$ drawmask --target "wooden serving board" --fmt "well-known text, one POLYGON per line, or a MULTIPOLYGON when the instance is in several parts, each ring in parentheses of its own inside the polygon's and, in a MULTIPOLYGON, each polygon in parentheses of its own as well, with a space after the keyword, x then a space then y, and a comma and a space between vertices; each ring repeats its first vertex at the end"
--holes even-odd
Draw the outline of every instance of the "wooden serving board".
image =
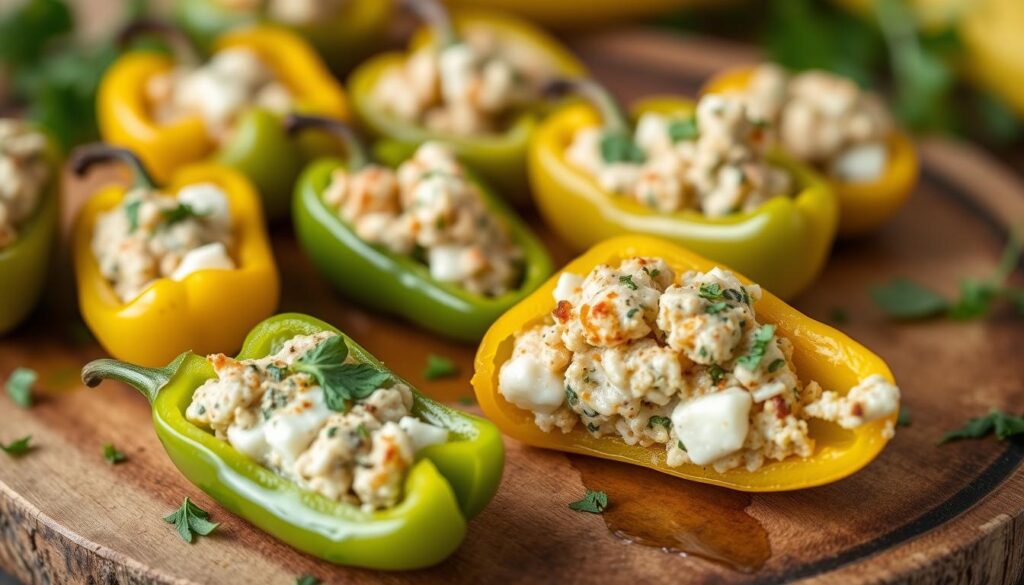
MULTIPOLYGON (((41 371, 41 397, 35 407, 23 411, 0 395, 0 441, 31 434, 36 448, 20 460, 0 456, 0 566, 29 583, 293 583, 296 576, 308 572, 330 583, 416 583, 439 582, 533 583, 698 582, 766 583, 806 579, 818 582, 1015 583, 1024 576, 1024 446, 985 440, 935 446, 941 433, 995 406, 1018 412, 1024 410, 1024 321, 1005 313, 967 324, 942 320, 913 324, 889 323, 868 300, 867 286, 903 274, 952 294, 960 277, 990 273, 1012 222, 1024 220, 1024 188, 1020 180, 971 147, 931 140, 921 146, 925 166, 920 187, 897 218, 874 237, 839 244, 821 281, 794 303, 804 312, 823 320, 839 308, 850 316, 841 328, 879 353, 893 367, 913 421, 867 469, 839 483, 795 493, 749 495, 690 483, 629 467, 524 447, 510 440, 503 484, 493 503, 471 525, 465 543, 453 557, 435 568, 416 572, 386 573, 335 567, 295 551, 227 513, 178 474, 151 431, 147 403, 128 388, 111 382, 96 390, 83 389, 77 377, 81 364, 103 354, 75 319, 67 272, 58 276, 51 298, 34 320, 0 342, 0 380, 20 365, 41 371), (223 524, 215 535, 189 547, 160 519, 189 495, 223 524), (613 506, 604 516, 576 513, 565 507, 587 488, 607 490, 613 506), (110 441, 128 454, 128 462, 112 467, 101 458, 101 446, 110 441), (668 552, 641 543, 670 543, 668 552)), ((472 347, 447 344, 401 323, 352 308, 317 277, 287 229, 277 229, 273 238, 286 289, 282 309, 307 312, 337 324, 428 394, 453 403, 470 396, 472 347), (426 383, 420 375, 428 352, 454 357, 462 368, 458 379, 426 383)), ((576 38, 572 43, 600 78, 626 99, 657 92, 692 92, 715 69, 755 57, 737 46, 683 40, 647 29, 576 38)), ((559 263, 570 256, 561 244, 546 237, 559 263)), ((94 181, 71 188, 72 200, 89 191, 94 181)))

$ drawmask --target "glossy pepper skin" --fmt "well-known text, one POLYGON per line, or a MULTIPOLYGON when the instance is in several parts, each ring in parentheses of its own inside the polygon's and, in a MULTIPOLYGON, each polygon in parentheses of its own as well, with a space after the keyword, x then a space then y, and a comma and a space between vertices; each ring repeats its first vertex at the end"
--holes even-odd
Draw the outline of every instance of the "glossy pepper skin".
POLYGON ((305 25, 294 25, 274 20, 270 17, 257 11, 239 10, 226 6, 220 0, 180 0, 175 3, 175 20, 201 47, 208 48, 215 44, 217 37, 233 29, 261 22, 268 22, 285 27, 309 41, 334 72, 343 74, 374 51, 385 39, 389 22, 393 12, 393 2, 389 0, 354 0, 345 3, 336 14, 325 20, 305 25))
MULTIPOLYGON (((351 505, 333 501, 303 489, 234 449, 230 444, 188 421, 184 415, 196 389, 216 374, 205 358, 187 351, 160 371, 109 360, 97 360, 84 367, 82 375, 86 384, 93 387, 105 379, 115 379, 136 387, 152 402, 154 429, 175 465, 188 478, 227 509, 280 540, 304 552, 334 563, 377 569, 403 570, 425 567, 440 562, 456 550, 464 538, 467 522, 487 505, 498 488, 504 463, 504 450, 500 433, 489 421, 442 406, 413 390, 415 416, 449 430, 450 442, 423 448, 405 480, 403 499, 393 508, 369 513, 351 505)), ((277 315, 258 324, 246 339, 238 359, 258 359, 274 353, 282 343, 295 336, 331 331, 343 336, 352 356, 381 370, 384 366, 363 348, 329 324, 307 316, 293 313, 277 315)), ((395 382, 409 383, 394 375, 395 382)))
MULTIPOLYGON (((97 99, 98 120, 104 140, 115 145, 126 147, 138 153, 158 181, 168 181, 175 170, 185 165, 202 161, 212 161, 235 168, 253 181, 262 197, 267 216, 272 219, 286 218, 290 205, 290 197, 295 180, 315 146, 289 140, 283 130, 279 116, 260 108, 249 108, 240 115, 228 140, 221 145, 207 132, 204 122, 198 117, 188 117, 169 124, 159 124, 151 115, 145 96, 145 87, 150 79, 173 68, 177 60, 163 54, 134 50, 122 56, 111 66, 101 81, 97 99)), ((214 45, 215 51, 242 46, 254 51, 291 92, 297 111, 342 119, 348 116, 346 96, 313 49, 299 37, 284 29, 267 25, 259 25, 232 31, 218 38, 214 45)))
POLYGON ((18 236, 14 243, 0 249, 0 335, 10 331, 26 318, 38 302, 45 284, 57 227, 62 165, 60 153, 54 142, 48 139, 46 151, 44 155, 49 167, 50 175, 35 213, 19 230, 18 236))
MULTIPOLYGON (((548 118, 537 130, 530 145, 528 169, 535 201, 545 222, 563 240, 578 250, 583 250, 607 238, 629 233, 649 235, 665 238, 744 272, 780 297, 791 298, 807 287, 823 268, 835 236, 838 208, 834 194, 817 174, 781 155, 774 155, 771 160, 793 173, 800 191, 792 197, 776 197, 752 211, 740 212, 719 218, 710 218, 697 211, 663 213, 603 189, 587 172, 577 168, 566 159, 566 151, 578 130, 602 123, 594 107, 578 103, 565 106, 548 118)), ((636 104, 633 112, 637 117, 645 112, 688 115, 693 112, 693 103, 683 98, 649 98, 636 104)))
POLYGON ((239 347, 251 327, 274 312, 278 304, 280 282, 267 234, 259 198, 251 183, 242 175, 223 165, 202 163, 184 167, 175 173, 165 192, 175 193, 185 186, 200 183, 211 183, 221 188, 227 196, 232 220, 234 243, 231 251, 238 267, 231 270, 200 270, 179 281, 163 278, 155 280, 139 296, 127 303, 122 302, 101 272, 91 244, 99 216, 121 204, 128 190, 120 185, 107 186, 88 199, 76 219, 73 236, 73 255, 80 310, 87 325, 107 352, 119 359, 152 367, 165 364, 183 351, 190 349, 204 354, 231 351, 239 347))
MULTIPOLYGON (((594 438, 579 425, 570 433, 545 433, 535 426, 532 414, 509 403, 498 393, 497 382, 500 368, 511 356, 515 334, 544 320, 556 306, 552 295, 557 282, 557 275, 497 321, 488 332, 478 350, 472 382, 478 401, 486 416, 506 434, 529 445, 599 457, 644 466, 673 476, 750 492, 788 491, 822 485, 839 480, 859 470, 877 456, 887 442, 882 432, 888 421, 895 421, 896 415, 873 422, 852 431, 815 420, 810 426, 811 436, 818 442, 814 454, 807 459, 795 458, 771 462, 753 473, 742 467, 718 474, 713 467, 687 464, 674 468, 666 465, 664 448, 630 446, 613 437, 594 438)), ((817 380, 823 387, 843 393, 864 378, 877 373, 892 382, 891 372, 881 359, 839 331, 803 315, 766 291, 755 307, 763 323, 776 323, 778 333, 793 342, 796 371, 802 380, 817 380)), ((662 257, 678 274, 690 270, 707 271, 719 264, 664 240, 642 236, 623 236, 602 242, 568 264, 562 271, 586 276, 596 265, 616 262, 635 256, 662 257)))
MULTIPOLYGON (((498 297, 488 297, 472 293, 453 283, 439 282, 431 277, 428 267, 411 257, 394 253, 383 247, 366 242, 333 210, 324 203, 322 196, 330 183, 332 173, 341 167, 352 168, 353 161, 325 158, 310 164, 297 183, 292 212, 297 239, 319 272, 347 297, 375 310, 398 315, 428 330, 459 341, 474 342, 479 340, 494 320, 544 282, 554 269, 544 246, 511 209, 484 184, 476 181, 488 210, 507 226, 511 237, 523 251, 523 276, 519 287, 498 297)), ((361 147, 353 143, 350 153, 361 147)))
MULTIPOLYGON (((883 175, 876 180, 868 182, 850 182, 832 178, 827 178, 839 200, 840 214, 838 233, 841 237, 854 237, 876 230, 899 211, 915 187, 919 173, 919 161, 910 137, 900 131, 894 131, 887 137, 886 144, 890 157, 883 175)), ((711 79, 703 89, 703 93, 729 93, 741 92, 746 88, 753 73, 753 67, 740 67, 723 72, 711 79)))
MULTIPOLYGON (((409 156, 418 145, 431 140, 443 142, 454 149, 459 158, 476 170, 508 200, 517 205, 525 205, 529 200, 525 169, 527 144, 537 125, 544 106, 538 105, 537 110, 524 112, 513 119, 502 133, 477 136, 464 136, 435 132, 399 119, 381 108, 375 97, 375 88, 383 75, 406 61, 408 54, 393 52, 376 56, 358 67, 348 79, 354 113, 361 124, 373 137, 380 139, 378 155, 387 162, 394 163, 409 156)), ((531 47, 546 57, 546 62, 565 77, 583 76, 585 70, 580 62, 554 39, 525 21, 509 16, 482 11, 462 11, 451 15, 455 30, 480 29, 489 31, 510 44, 531 47)), ((428 28, 417 33, 411 44, 412 51, 434 41, 435 34, 428 28)))

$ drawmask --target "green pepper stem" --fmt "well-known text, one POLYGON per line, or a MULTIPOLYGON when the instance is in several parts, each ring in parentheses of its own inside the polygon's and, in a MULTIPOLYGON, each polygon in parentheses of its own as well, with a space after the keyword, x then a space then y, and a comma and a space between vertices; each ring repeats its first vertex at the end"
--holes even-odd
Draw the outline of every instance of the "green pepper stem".
POLYGON ((129 166, 134 176, 133 187, 152 189, 156 187, 156 183, 139 157, 133 152, 127 149, 115 147, 102 143, 96 143, 77 148, 72 154, 71 163, 72 172, 79 177, 84 177, 94 165, 115 161, 119 161, 129 166))
POLYGON ((432 28, 437 36, 441 47, 446 47, 456 44, 460 41, 450 17, 449 12, 442 3, 436 0, 403 0, 402 5, 413 13, 422 21, 432 28))
POLYGON ((89 388, 95 387, 105 380, 115 380, 132 386, 145 396, 150 403, 154 402, 161 388, 165 386, 175 374, 190 353, 186 351, 181 354, 167 366, 163 368, 148 368, 112 359, 99 359, 90 362, 83 367, 81 374, 82 381, 89 388))
POLYGON ((605 128, 610 131, 617 132, 629 132, 630 125, 626 115, 610 92, 598 83, 590 79, 574 78, 562 78, 550 81, 544 89, 544 93, 552 97, 562 97, 572 94, 578 95, 590 103, 597 109, 605 128))
POLYGON ((355 131, 350 125, 338 120, 324 117, 295 114, 290 114, 285 118, 284 125, 286 131, 290 136, 309 129, 316 129, 326 132, 340 141, 346 150, 348 169, 355 171, 366 166, 371 160, 367 150, 355 131))
POLYGON ((198 66, 201 62, 199 50, 187 35, 179 28, 161 20, 155 19, 138 19, 126 25, 119 33, 116 39, 117 45, 121 51, 127 50, 143 36, 154 36, 167 43, 176 61, 180 64, 187 66, 198 66))

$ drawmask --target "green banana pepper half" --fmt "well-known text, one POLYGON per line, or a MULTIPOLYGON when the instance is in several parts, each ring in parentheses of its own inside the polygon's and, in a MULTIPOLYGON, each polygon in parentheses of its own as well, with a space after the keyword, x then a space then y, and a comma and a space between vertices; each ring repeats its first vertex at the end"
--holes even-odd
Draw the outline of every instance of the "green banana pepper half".
POLYGON ((324 202, 322 196, 331 181, 332 173, 339 168, 355 169, 365 164, 368 159, 362 146, 346 125, 335 120, 292 115, 285 123, 294 132, 307 127, 320 127, 335 134, 345 142, 349 158, 345 161, 335 158, 323 158, 309 165, 297 182, 292 211, 295 229, 299 242, 320 273, 341 293, 362 305, 383 312, 398 315, 426 329, 455 340, 469 342, 478 341, 495 320, 541 285, 553 271, 552 263, 545 247, 506 203, 472 175, 471 179, 479 189, 489 212, 506 226, 513 240, 523 251, 523 274, 518 288, 499 296, 491 297, 471 293, 457 284, 437 281, 431 277, 428 267, 411 256, 397 254, 364 240, 324 202))
MULTIPOLYGON (((187 351, 163 369, 151 369, 107 359, 92 361, 81 370, 84 383, 92 388, 107 378, 133 385, 151 402, 155 431, 173 462, 189 480, 235 514, 282 541, 302 551, 334 563, 375 569, 402 570, 434 565, 455 552, 465 536, 467 520, 479 513, 489 502, 498 488, 504 464, 504 449, 500 433, 489 421, 445 407, 414 390, 414 416, 449 431, 449 442, 424 448, 406 477, 403 498, 394 508, 371 512, 307 491, 236 450, 228 443, 186 420, 185 413, 197 388, 216 374, 206 359, 187 351)), ((305 315, 291 313, 274 316, 255 326, 246 339, 238 359, 256 359, 273 354, 290 338, 330 330, 342 336, 353 358, 386 371, 381 363, 358 344, 327 323, 305 315)), ((394 382, 408 383, 390 371, 394 382)))
POLYGON ((49 168, 50 176, 34 215, 19 230, 17 239, 10 245, 0 249, 0 334, 6 333, 24 320, 36 305, 43 290, 50 265, 51 253, 57 227, 62 165, 59 150, 53 140, 48 137, 44 157, 49 168))

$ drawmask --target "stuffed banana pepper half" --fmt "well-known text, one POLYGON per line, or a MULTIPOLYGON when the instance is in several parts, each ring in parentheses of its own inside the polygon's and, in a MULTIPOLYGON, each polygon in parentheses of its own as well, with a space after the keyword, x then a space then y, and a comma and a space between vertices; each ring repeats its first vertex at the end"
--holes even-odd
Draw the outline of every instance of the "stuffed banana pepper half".
POLYGON ((631 121, 607 91, 587 79, 554 82, 548 89, 554 95, 577 93, 587 101, 565 105, 545 120, 534 135, 529 150, 529 174, 533 195, 543 218, 559 237, 580 251, 607 238, 632 232, 665 238, 746 273, 783 299, 793 297, 813 282, 825 264, 834 239, 838 213, 836 198, 820 175, 782 154, 768 151, 760 127, 748 118, 743 102, 736 97, 708 96, 695 103, 683 98, 665 97, 644 100, 635 105, 631 121))
POLYGON ((682 478, 753 492, 794 490, 834 482, 866 466, 892 438, 901 395, 885 362, 845 335, 803 315, 737 273, 664 240, 640 236, 624 236, 601 243, 578 258, 493 325, 479 348, 473 385, 483 413, 511 437, 534 446, 590 455, 639 465, 682 478))
POLYGON ((322 321, 300 314, 281 314, 260 323, 250 332, 238 357, 184 353, 163 369, 153 369, 111 360, 96 360, 83 368, 83 381, 93 387, 105 379, 120 380, 140 390, 151 403, 155 430, 170 457, 184 475, 230 511, 292 547, 334 563, 378 569, 412 569, 437 564, 455 551, 465 536, 467 521, 480 512, 497 492, 505 459, 500 433, 489 421, 450 409, 423 396, 343 333, 322 321))
POLYGON ((289 140, 280 121, 288 113, 300 112, 341 119, 348 116, 346 94, 308 43, 285 29, 267 25, 256 25, 234 30, 217 38, 211 58, 203 62, 181 31, 160 23, 139 22, 124 30, 123 42, 149 34, 158 34, 173 48, 171 54, 142 50, 128 51, 112 65, 102 79, 97 99, 98 118, 102 136, 106 142, 131 149, 141 157, 156 179, 166 182, 178 167, 206 160, 229 166, 246 175, 258 189, 269 219, 287 217, 294 182, 304 165, 324 146, 289 140))
POLYGON ((335 135, 346 145, 347 159, 322 159, 312 164, 301 176, 294 199, 293 215, 297 237, 319 272, 346 296, 376 310, 397 315, 443 336, 464 341, 478 341, 493 321, 543 283, 552 272, 552 263, 543 245, 510 208, 457 159, 455 151, 441 143, 427 142, 416 149, 412 157, 393 168, 372 162, 353 130, 340 122, 318 118, 293 116, 286 122, 293 133, 315 128, 335 135))
POLYGON ((175 3, 175 20, 201 47, 210 48, 219 36, 233 29, 258 23, 269 23, 287 28, 310 42, 335 73, 344 73, 384 43, 393 10, 393 2, 389 0, 182 0, 175 3))
POLYGON ((791 74, 778 65, 767 63, 753 67, 744 67, 728 70, 710 80, 704 89, 704 94, 721 94, 738 96, 743 100, 749 117, 761 126, 769 142, 796 159, 815 168, 828 179, 839 200, 840 210, 839 235, 846 237, 861 235, 876 229, 898 212, 916 185, 919 171, 919 162, 910 137, 898 129, 884 102, 876 95, 860 89, 852 80, 822 71, 810 71, 791 74))
POLYGON ((62 157, 54 142, 46 135, 20 120, 0 117, 0 284, 0 336, 12 329, 25 319, 36 305, 45 285, 57 224, 61 178, 62 157))
POLYGON ((176 171, 167 187, 159 187, 139 159, 129 151, 102 145, 93 145, 76 150, 72 161, 73 171, 82 176, 96 164, 114 161, 127 163, 135 174, 131 187, 111 185, 92 195, 79 213, 74 227, 73 254, 80 309, 84 320, 101 345, 114 357, 148 366, 164 365, 186 349, 207 353, 236 350, 250 329, 277 309, 280 284, 257 191, 244 176, 225 166, 208 163, 189 165, 176 171))
POLYGON ((387 53, 373 58, 356 69, 349 80, 353 109, 363 127, 379 140, 379 154, 390 163, 405 158, 419 145, 428 141, 442 141, 510 201, 521 205, 529 201, 525 176, 525 160, 528 141, 546 107, 541 90, 550 78, 583 76, 584 70, 580 62, 554 39, 527 22, 503 14, 480 11, 457 12, 451 16, 434 0, 407 1, 430 25, 415 35, 408 53, 387 53))

